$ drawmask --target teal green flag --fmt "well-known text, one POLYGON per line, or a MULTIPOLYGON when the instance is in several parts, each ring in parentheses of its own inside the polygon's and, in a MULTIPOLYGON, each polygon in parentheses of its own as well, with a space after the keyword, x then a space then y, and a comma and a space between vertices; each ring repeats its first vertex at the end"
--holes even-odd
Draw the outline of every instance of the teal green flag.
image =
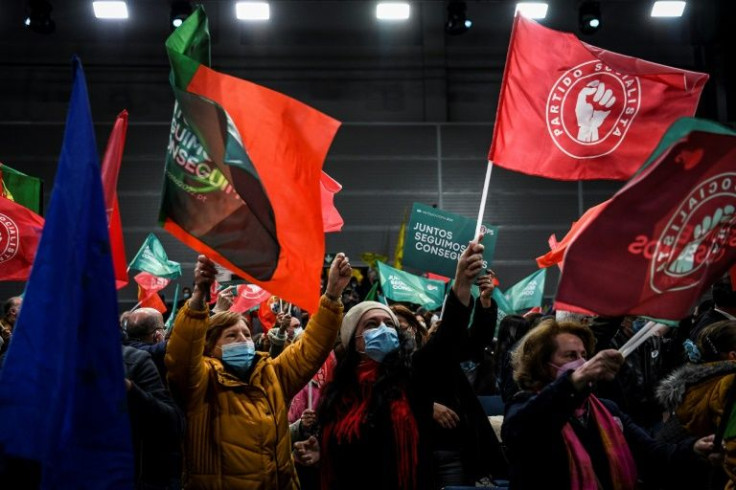
MULTIPOLYGON (((409 226, 405 234, 403 258, 403 265, 427 272, 431 272, 449 277, 454 277, 458 260, 470 241, 474 239, 476 220, 466 218, 462 216, 419 203, 414 203, 410 217, 409 226)), ((481 228, 484 234, 483 243, 484 247, 483 260, 483 269, 488 268, 493 260, 498 233, 497 227, 484 224, 481 228)))
POLYGON ((518 312, 527 309, 542 305, 547 268, 539 270, 528 276, 509 288, 504 295, 505 298, 513 311, 518 312))
POLYGON ((179 297, 180 291, 180 284, 177 283, 173 299, 172 310, 165 324, 167 331, 170 331, 173 326, 173 323, 176 317, 179 297))
POLYGON ((371 288, 364 299, 364 301, 376 301, 376 300, 378 296, 378 289, 379 283, 380 282, 376 281, 371 288))
POLYGON ((381 288, 386 298, 399 302, 408 302, 420 305, 431 310, 441 307, 444 299, 445 288, 445 284, 441 281, 423 278, 410 273, 393 268, 379 261, 377 263, 380 280, 381 288))
POLYGON ((146 239, 138 252, 129 265, 129 269, 134 269, 147 272, 155 276, 168 279, 175 279, 181 276, 181 267, 179 263, 169 260, 159 239, 151 232, 146 239))

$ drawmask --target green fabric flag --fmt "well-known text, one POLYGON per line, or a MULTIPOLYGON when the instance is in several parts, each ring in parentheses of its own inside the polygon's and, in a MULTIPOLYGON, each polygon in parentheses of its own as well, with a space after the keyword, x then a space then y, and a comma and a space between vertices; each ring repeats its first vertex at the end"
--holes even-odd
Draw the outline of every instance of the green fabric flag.
POLYGON ((25 174, 11 168, 4 164, 0 163, 0 195, 13 201, 27 208, 40 215, 42 210, 42 180, 25 174))
POLYGON ((150 233, 146 239, 138 252, 129 265, 129 269, 134 269, 147 272, 155 276, 168 279, 175 279, 181 276, 182 273, 180 264, 169 260, 164 250, 163 246, 155 234, 150 233))
POLYGON ((509 288, 504 295, 505 299, 511 307, 513 311, 518 312, 527 309, 542 305, 547 268, 539 270, 528 276, 509 288))
POLYGON ((178 302, 180 291, 180 284, 177 283, 174 294, 172 309, 170 314, 165 324, 167 331, 170 331, 173 327, 173 323, 176 317, 177 312, 178 308, 178 302))
POLYGON ((442 305, 444 299, 445 285, 442 281, 428 279, 393 268, 379 261, 377 263, 381 286, 382 291, 386 297, 394 301, 401 302, 407 302, 420 305, 430 310, 438 308, 442 305))
POLYGON ((492 297, 495 301, 498 307, 497 312, 496 331, 495 335, 497 336, 498 328, 499 324, 505 316, 514 314, 516 313, 512 307, 508 302, 502 291, 497 287, 492 291, 492 297))
POLYGON ((379 281, 376 281, 371 288, 364 299, 364 301, 377 301, 379 281))

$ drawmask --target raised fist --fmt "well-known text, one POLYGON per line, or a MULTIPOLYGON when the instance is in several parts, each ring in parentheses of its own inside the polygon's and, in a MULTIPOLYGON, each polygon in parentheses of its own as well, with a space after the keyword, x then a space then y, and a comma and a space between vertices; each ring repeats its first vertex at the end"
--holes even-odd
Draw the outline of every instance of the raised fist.
POLYGON ((599 140, 598 129, 602 124, 611 111, 610 109, 616 100, 611 89, 607 89, 604 83, 598 80, 594 80, 589 82, 580 92, 578 96, 575 111, 579 128, 577 139, 582 142, 595 142, 599 140), (592 95, 592 100, 587 98, 592 95))

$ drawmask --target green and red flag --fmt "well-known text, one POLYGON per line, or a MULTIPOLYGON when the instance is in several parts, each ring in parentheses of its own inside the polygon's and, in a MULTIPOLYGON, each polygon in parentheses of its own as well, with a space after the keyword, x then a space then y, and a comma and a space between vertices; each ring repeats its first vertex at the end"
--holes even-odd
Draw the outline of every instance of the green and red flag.
POLYGON ((318 308, 321 271, 325 248, 320 184, 323 161, 340 123, 316 110, 291 98, 253 83, 217 72, 210 68, 210 43, 206 16, 201 6, 167 39, 166 46, 171 65, 170 79, 176 100, 170 135, 159 221, 165 229, 193 249, 205 254, 241 277, 309 311, 314 311, 318 308))
POLYGON ((108 226, 115 278, 116 288, 120 289, 128 284, 127 263, 125 255, 125 248, 117 194, 117 183, 126 137, 128 122, 128 113, 124 110, 117 117, 110 135, 101 165, 101 172, 108 226))
POLYGON ((39 216, 42 210, 42 183, 41 179, 27 175, 12 168, 0 162, 0 195, 29 209, 39 216))
POLYGON ((686 315, 691 307, 718 277, 722 276, 736 261, 736 132, 715 123, 685 117, 675 123, 664 136, 670 147, 660 146, 637 176, 612 197, 596 218, 589 222, 568 247, 556 300, 557 309, 594 313, 607 316, 636 315, 665 320, 678 320, 686 315))
POLYGON ((29 209, 0 195, 0 281, 23 281, 28 280, 42 233, 44 224, 44 219, 29 209))

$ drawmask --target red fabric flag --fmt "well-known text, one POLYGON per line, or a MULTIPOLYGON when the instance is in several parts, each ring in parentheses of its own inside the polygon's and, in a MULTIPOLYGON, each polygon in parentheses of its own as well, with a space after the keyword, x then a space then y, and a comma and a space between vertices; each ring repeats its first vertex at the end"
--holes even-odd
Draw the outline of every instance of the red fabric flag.
POLYGON ((573 222, 571 228, 565 236, 560 242, 554 242, 554 247, 551 239, 555 236, 550 237, 549 243, 551 251, 541 256, 536 259, 539 268, 545 268, 557 264, 562 271, 562 266, 564 255, 569 245, 580 232, 584 229, 585 225, 595 218, 605 207, 610 201, 606 201, 588 209, 581 217, 578 221, 573 222))
POLYGON ((608 179, 625 180, 635 172, 653 149, 668 127, 680 117, 693 115, 708 75, 669 67, 608 51, 583 43, 572 34, 554 31, 518 15, 514 22, 497 112, 493 138, 488 159, 505 168, 533 175, 563 180, 608 179))
POLYGON ((237 286, 237 296, 229 311, 240 313, 246 312, 246 311, 271 297, 271 294, 256 285, 250 284, 245 284, 237 286))
POLYGON ((24 281, 28 279, 41 236, 44 224, 44 219, 29 209, 4 197, 0 196, 0 281, 24 281))
POLYGON ((272 297, 266 300, 261 303, 259 308, 258 315, 259 320, 261 323, 264 333, 267 333, 275 324, 277 319, 275 314, 272 308, 273 303, 278 300, 276 296, 272 296, 272 297))
POLYGON ((163 313, 168 309, 160 298, 157 293, 163 289, 169 284, 171 280, 158 277, 146 272, 142 272, 133 277, 139 286, 138 291, 138 298, 141 307, 149 307, 154 308, 163 313))
POLYGON ((329 176, 326 172, 322 171, 320 179, 322 214, 323 224, 325 233, 341 231, 344 221, 334 204, 334 195, 340 191, 343 187, 338 182, 329 176))
POLYGON ((451 280, 449 277, 444 276, 430 272, 426 272, 425 275, 428 279, 438 280, 447 283, 451 280))
POLYGON ((116 288, 120 289, 128 284, 127 263, 118 201, 117 196, 117 184, 119 172, 126 136, 128 121, 128 113, 124 110, 118 115, 108 141, 101 167, 101 174, 107 214, 110 241, 116 284, 116 288))
POLYGON ((640 315, 658 319, 677 320, 683 317, 713 282, 731 268, 736 261, 736 133, 714 123, 685 118, 677 122, 664 137, 675 141, 672 146, 614 196, 596 218, 589 222, 568 247, 563 271, 556 299, 556 307, 563 310, 588 311, 607 316, 640 315))

